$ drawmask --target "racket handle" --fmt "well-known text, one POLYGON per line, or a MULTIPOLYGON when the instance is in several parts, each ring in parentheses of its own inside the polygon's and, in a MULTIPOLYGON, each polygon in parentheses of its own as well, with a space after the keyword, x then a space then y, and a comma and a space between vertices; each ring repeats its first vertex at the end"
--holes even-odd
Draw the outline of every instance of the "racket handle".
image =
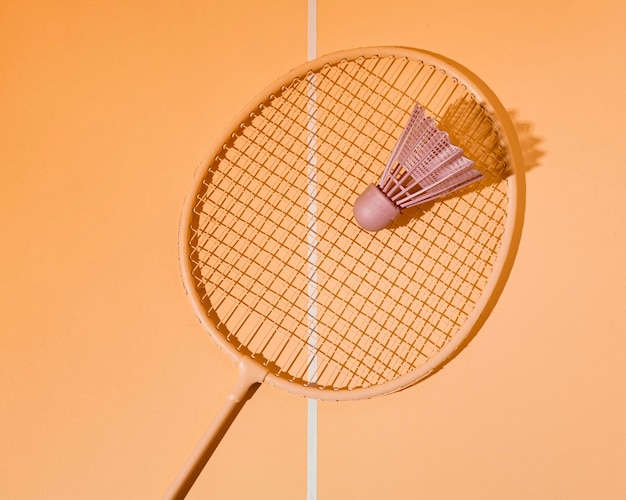
POLYGON ((184 499, 229 428, 246 402, 256 391, 267 375, 267 370, 253 360, 244 356, 239 363, 239 379, 228 395, 226 401, 208 429, 165 495, 163 500, 180 500, 184 499))

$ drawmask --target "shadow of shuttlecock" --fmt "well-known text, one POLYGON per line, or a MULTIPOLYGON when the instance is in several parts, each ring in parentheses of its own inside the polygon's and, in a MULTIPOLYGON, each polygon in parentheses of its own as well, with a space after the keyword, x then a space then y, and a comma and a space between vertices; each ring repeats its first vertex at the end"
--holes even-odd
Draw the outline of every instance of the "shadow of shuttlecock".
POLYGON ((541 161, 546 152, 540 148, 542 139, 535 135, 533 129, 533 123, 519 119, 519 112, 516 110, 507 110, 514 128, 520 145, 525 171, 527 172, 541 166, 541 161))
MULTIPOLYGON (((464 154, 475 162, 476 168, 482 172, 485 178, 480 185, 485 186, 497 181, 505 174, 506 164, 506 150, 500 139, 496 123, 483 105, 470 96, 464 96, 454 102, 445 109, 438 122, 438 126, 449 134, 451 142, 464 150, 464 154)), ((476 185, 468 187, 465 191, 480 188, 476 185)))
MULTIPOLYGON (((487 188, 494 183, 499 182, 513 173, 511 169, 510 152, 502 141, 502 136, 499 126, 485 108, 472 97, 466 96, 450 104, 444 111, 438 121, 438 126, 449 134, 451 143, 461 147, 469 158, 475 161, 477 168, 486 176, 480 183, 468 186, 441 199, 404 210, 396 220, 393 226, 404 226, 418 219, 431 210, 438 203, 472 191, 487 188)), ((518 110, 506 110, 519 143, 521 158, 516 158, 515 167, 524 173, 539 167, 545 153, 540 147, 543 140, 534 134, 532 123, 520 120, 518 110)))
MULTIPOLYGON (((464 149, 467 156, 473 159, 486 176, 488 182, 510 175, 507 146, 502 143, 502 132, 499 124, 494 121, 484 106, 470 97, 464 97, 450 105, 445 111, 440 119, 439 126, 449 133, 452 143, 464 149)), ((539 166, 544 153, 539 147, 542 141, 539 137, 533 134, 533 127, 531 123, 519 119, 517 110, 506 110, 516 135, 521 151, 521 161, 517 161, 516 168, 521 169, 526 172, 539 166)))

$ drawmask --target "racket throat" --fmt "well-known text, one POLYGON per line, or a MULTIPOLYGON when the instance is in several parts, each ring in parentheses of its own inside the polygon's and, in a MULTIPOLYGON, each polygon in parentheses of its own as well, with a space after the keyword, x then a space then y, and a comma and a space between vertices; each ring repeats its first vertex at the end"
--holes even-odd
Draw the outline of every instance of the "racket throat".
POLYGON ((238 364, 239 368, 239 378, 228 395, 227 400, 237 403, 245 403, 254 393, 263 382, 268 374, 268 370, 260 364, 247 356, 243 356, 238 364))

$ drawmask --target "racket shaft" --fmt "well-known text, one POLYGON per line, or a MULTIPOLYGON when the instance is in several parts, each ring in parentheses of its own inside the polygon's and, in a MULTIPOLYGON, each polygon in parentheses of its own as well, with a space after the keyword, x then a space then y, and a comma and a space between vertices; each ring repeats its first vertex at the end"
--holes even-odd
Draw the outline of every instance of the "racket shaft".
POLYGON ((163 500, 180 500, 184 499, 238 414, 245 404, 247 400, 251 398, 261 384, 267 373, 265 369, 249 358, 244 358, 240 363, 240 370, 239 379, 227 397, 226 401, 208 429, 165 495, 163 500))

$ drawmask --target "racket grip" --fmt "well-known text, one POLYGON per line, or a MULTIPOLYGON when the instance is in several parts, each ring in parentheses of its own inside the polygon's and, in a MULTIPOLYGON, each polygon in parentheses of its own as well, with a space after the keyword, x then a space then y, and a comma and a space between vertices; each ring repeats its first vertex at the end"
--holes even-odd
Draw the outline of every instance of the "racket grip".
POLYGON ((208 429, 165 495, 163 500, 180 500, 184 499, 240 411, 245 404, 254 394, 267 375, 267 371, 264 367, 253 360, 244 356, 239 363, 239 378, 227 397, 225 402, 208 429))

